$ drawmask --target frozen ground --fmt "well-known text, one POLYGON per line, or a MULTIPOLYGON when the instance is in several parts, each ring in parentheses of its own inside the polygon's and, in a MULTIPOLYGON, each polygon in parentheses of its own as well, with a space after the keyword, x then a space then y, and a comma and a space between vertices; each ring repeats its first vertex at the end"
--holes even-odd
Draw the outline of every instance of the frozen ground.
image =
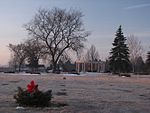
POLYGON ((56 75, 52 74, 46 75, 47 74, 37 75, 28 75, 24 74, 20 75, 14 74, 10 75, 2 74, 0 76, 0 113, 150 113, 150 76, 132 76, 131 78, 121 77, 109 75, 96 75, 92 76, 92 73, 87 73, 82 76, 65 76, 66 79, 63 79, 65 75, 56 75), (53 97, 52 101, 58 103, 65 103, 69 105, 67 106, 58 108, 54 107, 50 108, 51 107, 43 108, 31 108, 27 107, 27 108, 18 110, 16 109, 17 105, 13 97, 18 86, 25 88, 26 86, 31 80, 35 80, 38 85, 39 85, 39 89, 45 91, 51 89, 53 93, 53 97), (86 77, 86 74, 91 75, 86 77))

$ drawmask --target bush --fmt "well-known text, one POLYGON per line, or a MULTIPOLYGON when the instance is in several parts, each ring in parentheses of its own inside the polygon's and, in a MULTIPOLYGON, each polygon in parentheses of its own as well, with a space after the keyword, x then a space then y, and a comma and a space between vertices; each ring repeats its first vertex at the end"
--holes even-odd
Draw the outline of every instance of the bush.
POLYGON ((50 106, 51 104, 52 92, 53 91, 49 90, 45 92, 39 91, 38 89, 38 85, 34 85, 34 81, 31 81, 31 83, 27 85, 27 89, 25 90, 24 90, 20 87, 18 87, 17 95, 16 93, 14 96, 15 100, 16 98, 16 103, 17 103, 22 106, 38 107, 43 107, 50 106))
POLYGON ((130 77, 132 76, 128 73, 120 73, 119 76, 130 77))
POLYGON ((137 72, 133 74, 137 75, 149 75, 149 73, 147 72, 137 72))

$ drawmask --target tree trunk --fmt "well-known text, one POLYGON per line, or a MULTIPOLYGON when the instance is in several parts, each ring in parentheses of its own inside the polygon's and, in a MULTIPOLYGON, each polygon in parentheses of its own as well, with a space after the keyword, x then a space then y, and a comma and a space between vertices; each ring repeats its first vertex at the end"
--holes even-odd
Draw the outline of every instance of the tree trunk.
POLYGON ((56 73, 57 71, 57 63, 55 62, 53 62, 53 73, 56 73))
POLYGON ((22 71, 21 70, 21 64, 19 64, 18 68, 18 72, 22 71))

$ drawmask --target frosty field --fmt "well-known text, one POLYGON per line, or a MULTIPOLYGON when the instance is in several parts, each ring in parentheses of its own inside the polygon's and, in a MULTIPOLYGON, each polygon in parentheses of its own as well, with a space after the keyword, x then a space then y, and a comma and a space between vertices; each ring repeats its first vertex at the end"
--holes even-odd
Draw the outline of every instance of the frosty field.
POLYGON ((87 75, 81 76, 65 76, 66 79, 63 79, 64 75, 47 74, 43 75, 14 75, 0 74, 0 113, 150 113, 150 76, 133 76, 129 78, 127 77, 121 77, 103 74, 86 76, 87 75), (36 108, 26 107, 23 109, 16 109, 17 105, 18 106, 13 98, 18 86, 20 86, 25 89, 27 84, 32 80, 33 80, 39 85, 39 89, 43 91, 47 90, 52 89, 53 96, 52 101, 54 103, 63 103, 68 105, 61 107, 56 107, 36 108))

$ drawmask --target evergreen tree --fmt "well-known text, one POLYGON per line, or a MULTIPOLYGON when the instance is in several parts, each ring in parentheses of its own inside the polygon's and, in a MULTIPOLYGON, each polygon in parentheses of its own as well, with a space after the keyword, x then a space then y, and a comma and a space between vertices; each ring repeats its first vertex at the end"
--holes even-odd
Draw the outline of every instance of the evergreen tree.
POLYGON ((147 54, 146 65, 147 71, 150 72, 150 50, 147 54))
POLYGON ((129 50, 126 43, 125 44, 126 38, 127 37, 124 37, 122 30, 121 25, 120 25, 118 30, 117 31, 115 36, 116 36, 112 45, 114 46, 111 50, 109 60, 110 70, 114 73, 118 73, 129 72, 131 69, 131 64, 129 60, 129 50))
POLYGON ((137 57, 135 66, 133 67, 135 67, 135 71, 136 73, 140 73, 145 71, 145 64, 141 56, 140 56, 138 57, 137 57))

